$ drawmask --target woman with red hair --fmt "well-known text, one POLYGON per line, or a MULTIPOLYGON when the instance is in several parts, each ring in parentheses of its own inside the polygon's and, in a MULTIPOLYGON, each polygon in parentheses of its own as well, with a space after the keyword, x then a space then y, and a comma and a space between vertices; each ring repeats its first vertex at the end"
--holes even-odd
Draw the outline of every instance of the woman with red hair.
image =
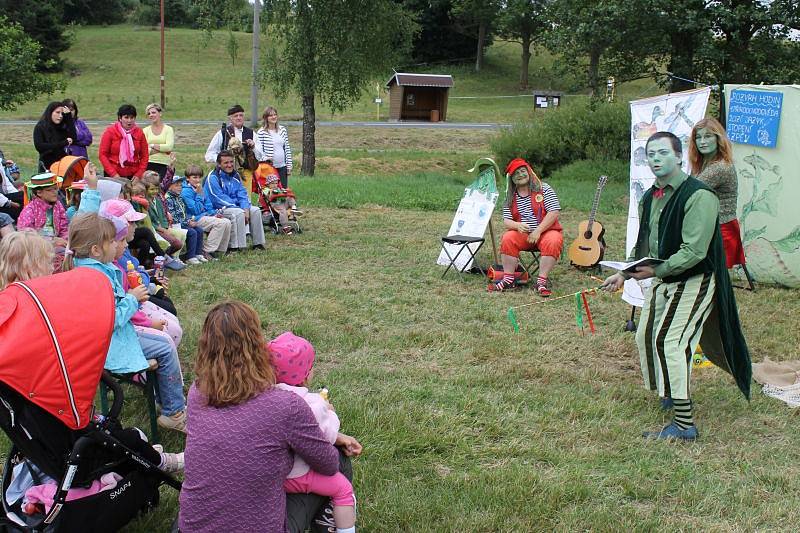
POLYGON ((728 270, 736 265, 745 265, 745 257, 741 237, 741 230, 736 216, 738 193, 738 183, 736 170, 733 164, 732 146, 726 135, 725 129, 715 118, 704 118, 696 123, 691 133, 691 141, 689 145, 689 157, 692 174, 714 191, 719 200, 719 221, 728 270))
POLYGON ((504 224, 507 230, 502 236, 500 252, 503 269, 503 280, 489 285, 488 291, 502 291, 513 287, 515 272, 519 262, 520 251, 539 251, 541 255, 539 274, 536 281, 536 290, 540 296, 547 297, 551 295, 548 276, 561 254, 563 243, 562 228, 558 220, 561 207, 557 195, 549 185, 542 182, 525 160, 518 158, 511 161, 506 169, 508 183, 507 187, 506 202, 503 208, 504 224))

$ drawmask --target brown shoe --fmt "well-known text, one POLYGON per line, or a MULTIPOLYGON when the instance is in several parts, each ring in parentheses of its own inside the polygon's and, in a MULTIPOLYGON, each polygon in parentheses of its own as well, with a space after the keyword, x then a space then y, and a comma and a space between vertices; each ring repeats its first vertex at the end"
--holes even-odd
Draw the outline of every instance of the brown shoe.
POLYGON ((186 411, 184 410, 170 416, 160 415, 157 420, 158 425, 164 428, 186 433, 186 411))

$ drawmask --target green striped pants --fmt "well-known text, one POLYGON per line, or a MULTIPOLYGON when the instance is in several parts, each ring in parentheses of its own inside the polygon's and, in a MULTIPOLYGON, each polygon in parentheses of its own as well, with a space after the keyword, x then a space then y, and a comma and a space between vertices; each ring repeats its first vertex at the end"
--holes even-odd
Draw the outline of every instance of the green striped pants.
POLYGON ((704 324, 710 314, 714 297, 715 282, 713 273, 695 275, 686 281, 670 283, 655 279, 646 294, 636 338, 645 388, 658 391, 659 396, 677 399, 689 399, 689 381, 692 365, 692 356, 699 344, 704 324))

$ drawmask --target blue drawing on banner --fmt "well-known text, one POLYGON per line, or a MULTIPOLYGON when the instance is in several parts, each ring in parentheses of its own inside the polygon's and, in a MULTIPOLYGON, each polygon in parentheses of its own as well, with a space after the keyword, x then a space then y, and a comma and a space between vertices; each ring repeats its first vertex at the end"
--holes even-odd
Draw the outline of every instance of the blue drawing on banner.
POLYGON ((463 219, 462 220, 458 220, 457 224, 457 228, 456 233, 460 232, 465 222, 463 219))
POLYGON ((773 91, 747 90, 736 89, 731 92, 727 121, 727 134, 731 141, 737 143, 772 148, 776 147, 782 108, 783 93, 773 91))
POLYGON ((486 215, 486 209, 483 207, 481 207, 478 212, 479 218, 484 218, 486 215))
POLYGON ((670 115, 665 118, 665 123, 669 125, 667 132, 668 131, 674 133, 675 129, 680 126, 680 119, 690 128, 694 127, 694 122, 687 116, 686 111, 691 105, 696 96, 697 95, 692 95, 685 100, 675 104, 673 111, 670 115))

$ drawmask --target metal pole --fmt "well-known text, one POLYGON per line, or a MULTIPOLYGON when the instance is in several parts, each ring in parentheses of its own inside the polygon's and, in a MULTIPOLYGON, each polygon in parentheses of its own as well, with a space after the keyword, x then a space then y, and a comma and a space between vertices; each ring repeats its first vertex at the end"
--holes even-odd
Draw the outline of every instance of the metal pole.
POLYGON ((258 80, 260 53, 260 18, 261 4, 260 0, 254 0, 253 7, 254 18, 253 23, 252 77, 250 106, 252 114, 252 120, 251 124, 254 129, 257 126, 259 117, 258 102, 258 80))
POLYGON ((160 104, 162 109, 166 109, 165 100, 165 28, 164 0, 161 0, 160 5, 160 23, 161 45, 160 70, 160 104))

